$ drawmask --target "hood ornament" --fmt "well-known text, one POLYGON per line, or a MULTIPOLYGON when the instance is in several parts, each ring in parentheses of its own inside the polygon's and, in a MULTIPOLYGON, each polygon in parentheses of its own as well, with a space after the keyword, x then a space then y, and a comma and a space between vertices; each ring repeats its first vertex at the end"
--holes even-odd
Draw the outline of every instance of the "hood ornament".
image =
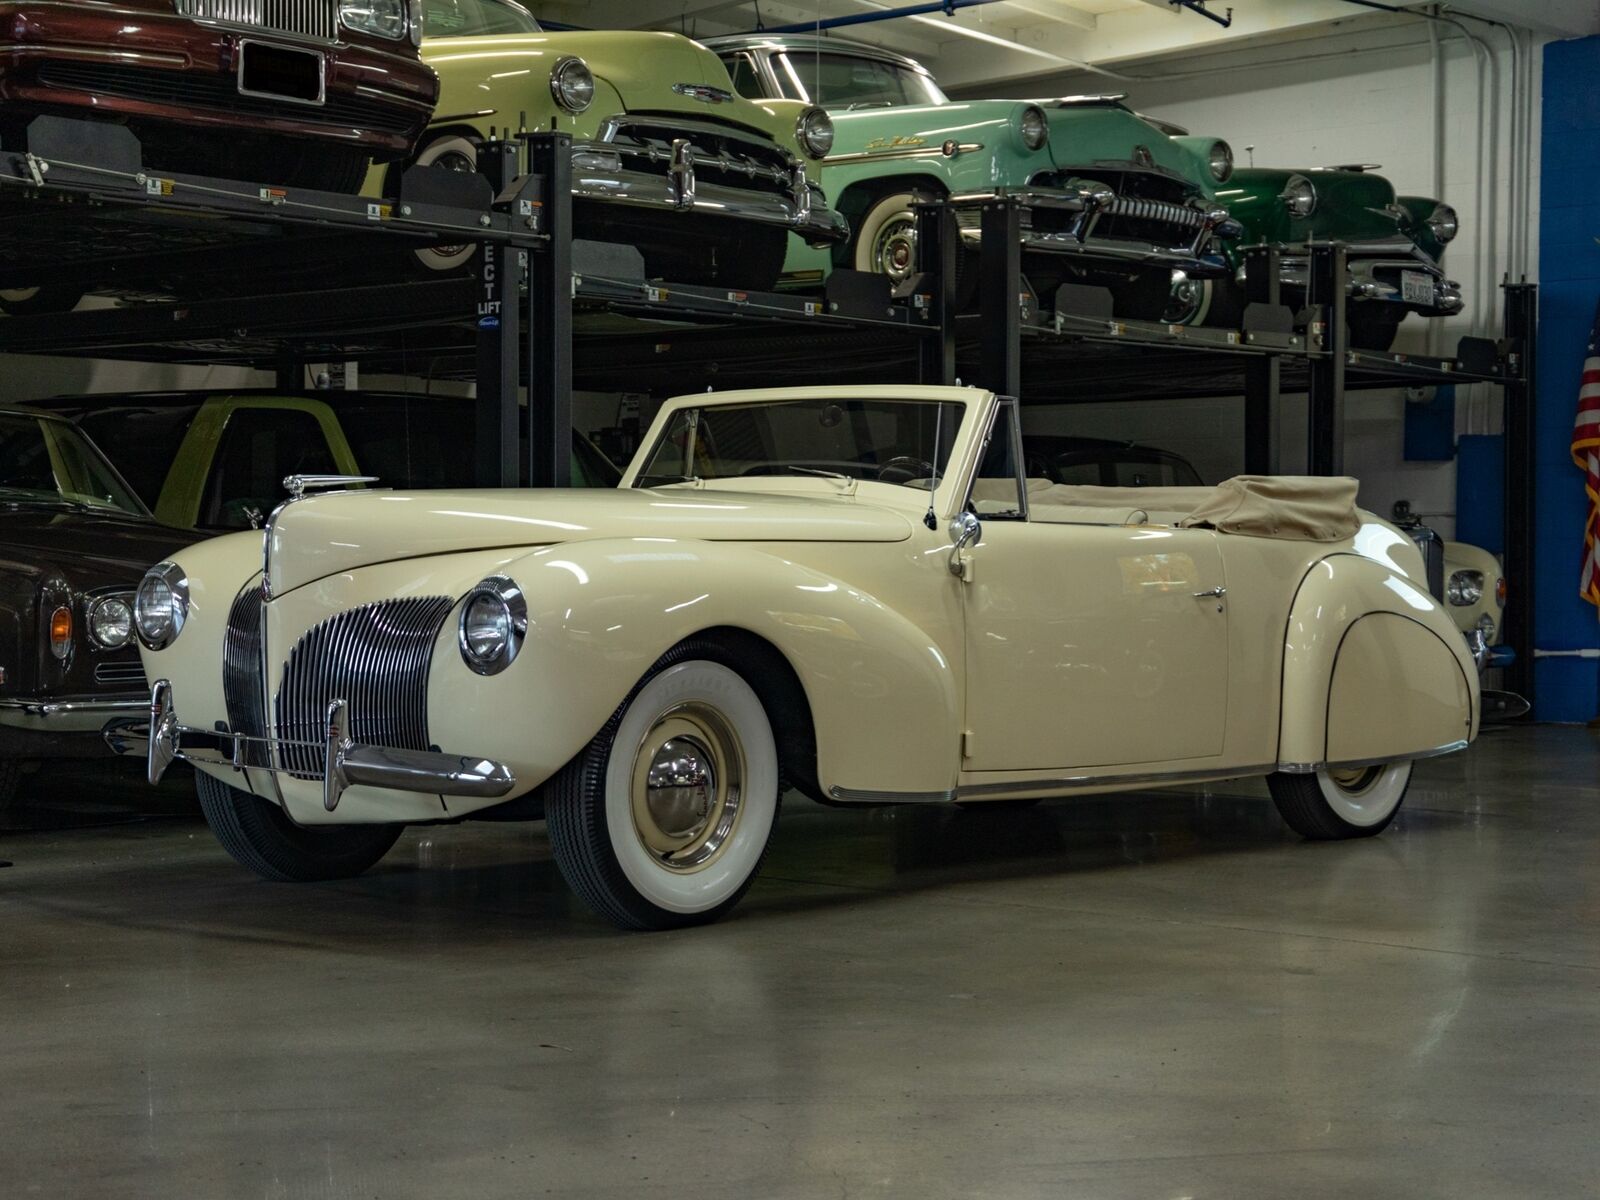
POLYGON ((733 101, 733 95, 730 91, 708 85, 685 82, 673 83, 671 90, 678 95, 712 104, 726 103, 733 101))
POLYGON ((307 492, 334 489, 340 489, 355 485, 379 482, 378 477, 361 475, 317 474, 294 474, 284 478, 282 482, 292 501, 300 500, 307 492))

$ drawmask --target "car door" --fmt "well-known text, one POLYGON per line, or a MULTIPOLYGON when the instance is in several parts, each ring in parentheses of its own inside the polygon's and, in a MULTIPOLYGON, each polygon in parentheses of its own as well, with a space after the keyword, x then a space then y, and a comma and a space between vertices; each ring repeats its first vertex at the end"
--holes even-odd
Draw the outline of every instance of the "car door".
POLYGON ((1208 758, 1222 753, 1228 685, 1228 608, 1220 549, 1213 531, 1131 523, 1136 498, 1126 510, 1029 507, 1027 486, 1013 464, 1022 461, 1013 402, 1002 402, 969 504, 983 523, 979 541, 969 549, 963 597, 967 662, 964 768, 971 771, 1072 770, 1208 758))

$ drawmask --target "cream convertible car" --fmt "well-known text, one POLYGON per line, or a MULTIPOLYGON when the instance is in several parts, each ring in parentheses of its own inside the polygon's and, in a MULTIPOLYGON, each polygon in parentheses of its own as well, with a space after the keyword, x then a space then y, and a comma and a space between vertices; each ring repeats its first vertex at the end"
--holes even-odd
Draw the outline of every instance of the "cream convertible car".
POLYGON ((1376 834, 1400 806, 1416 759, 1465 747, 1477 732, 1478 680, 1463 639, 1427 590, 1422 560, 1406 535, 1354 507, 1355 481, 1242 477, 1214 488, 1132 489, 1063 486, 1021 477, 1015 403, 971 388, 789 388, 681 398, 666 405, 616 491, 341 492, 285 503, 261 532, 212 539, 151 570, 137 594, 137 624, 154 688, 146 751, 153 779, 177 756, 195 763, 206 818, 232 856, 269 879, 306 880, 355 875, 379 861, 407 824, 545 813, 554 856, 571 887, 621 927, 662 928, 712 920, 738 901, 763 860, 785 785, 839 804, 1015 800, 1263 774, 1287 822, 1311 839, 1376 834))

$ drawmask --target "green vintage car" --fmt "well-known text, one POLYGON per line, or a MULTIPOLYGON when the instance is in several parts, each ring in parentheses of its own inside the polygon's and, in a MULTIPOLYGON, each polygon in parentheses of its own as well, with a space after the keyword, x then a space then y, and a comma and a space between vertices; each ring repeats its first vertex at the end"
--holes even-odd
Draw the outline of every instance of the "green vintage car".
MULTIPOLYGON (((790 101, 758 103, 737 95, 718 57, 687 38, 671 33, 626 31, 544 32, 529 11, 511 0, 421 0, 425 34, 420 54, 441 78, 440 103, 412 161, 375 170, 367 181, 368 194, 395 194, 404 168, 417 164, 475 171, 478 148, 492 131, 556 130, 571 133, 575 236, 636 246, 641 251, 647 276, 681 282, 766 290, 777 281, 792 240, 822 247, 843 240, 849 231, 810 174, 832 145, 832 124, 821 107, 790 101)), ((473 246, 427 250, 418 256, 431 269, 456 270, 476 253, 473 246)))
MULTIPOLYGON (((1238 257, 1240 246, 1276 242, 1288 248, 1282 259, 1283 300, 1293 309, 1305 303, 1309 258, 1304 245, 1313 240, 1347 242, 1350 282, 1347 316, 1351 346, 1387 350, 1408 312, 1430 317, 1454 314, 1464 306, 1460 286, 1446 277, 1440 264, 1444 250, 1459 230, 1455 210, 1430 197, 1398 196, 1389 180, 1375 172, 1375 165, 1353 164, 1311 169, 1239 168, 1216 195, 1246 231, 1230 253, 1238 257)), ((1182 323, 1236 324, 1243 306, 1242 273, 1232 279, 1206 280, 1175 288, 1169 319, 1182 323)))
MULTIPOLYGON (((880 272, 901 280, 913 270, 915 197, 1027 193, 1037 198, 1031 228, 1024 233, 1024 272, 1048 308, 1062 282, 1110 288, 1118 315, 1159 319, 1169 302, 1174 270, 1194 279, 1225 277, 1234 267, 1225 247, 1240 230, 1216 196, 1233 172, 1233 154, 1225 142, 1210 138, 1171 137, 1111 96, 957 102, 948 101, 929 72, 914 60, 875 47, 828 37, 762 34, 710 39, 741 94, 769 103, 778 98, 825 105, 834 121, 835 144, 822 169, 823 184, 854 230, 851 241, 829 254, 791 254, 791 279, 818 279, 835 265, 880 272)), ((962 240, 974 246, 979 236, 977 212, 963 214, 962 240)))

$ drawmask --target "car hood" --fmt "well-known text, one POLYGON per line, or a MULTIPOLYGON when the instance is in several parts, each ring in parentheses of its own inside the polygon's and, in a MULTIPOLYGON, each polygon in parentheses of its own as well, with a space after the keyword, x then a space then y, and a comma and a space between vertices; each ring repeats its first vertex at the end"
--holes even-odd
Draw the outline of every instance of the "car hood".
POLYGON ((126 582, 130 587, 136 584, 146 569, 201 537, 192 531, 175 529, 149 519, 113 512, 87 511, 54 506, 0 503, 0 557, 36 562, 72 563, 73 583, 79 586, 99 586, 126 582))
POLYGON ((504 58, 508 69, 530 70, 542 80, 559 59, 569 56, 581 57, 594 75, 615 90, 629 112, 654 111, 723 119, 760 127, 755 105, 740 97, 718 103, 698 101, 673 91, 673 84, 706 85, 727 91, 730 86, 725 67, 714 53, 678 33, 610 30, 427 40, 422 47, 423 60, 434 65, 465 57, 476 59, 504 58))
POLYGON ((373 490, 308 498, 281 510, 269 531, 268 570, 275 596, 338 572, 381 563, 451 553, 541 545, 606 538, 771 542, 897 542, 910 538, 912 522, 897 512, 846 497, 815 497, 705 489, 667 488, 601 490, 583 489, 392 492, 373 490))

